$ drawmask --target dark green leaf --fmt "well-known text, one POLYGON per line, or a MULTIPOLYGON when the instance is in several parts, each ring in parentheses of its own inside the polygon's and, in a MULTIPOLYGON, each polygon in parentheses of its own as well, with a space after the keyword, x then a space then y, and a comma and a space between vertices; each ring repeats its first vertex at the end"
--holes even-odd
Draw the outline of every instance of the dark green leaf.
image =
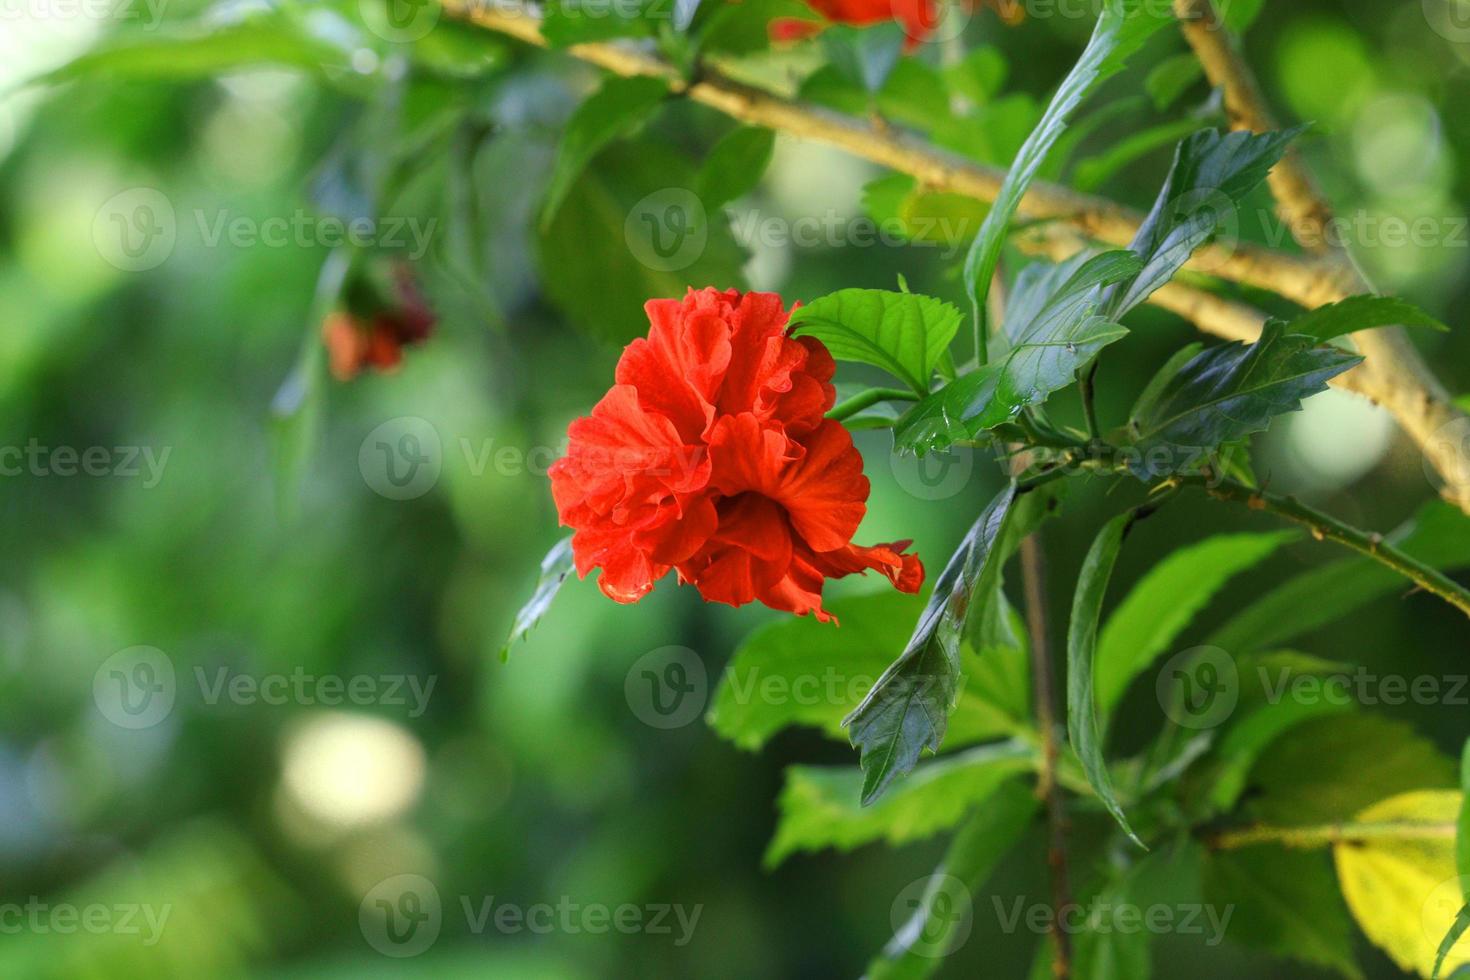
POLYGON ((830 847, 845 851, 881 839, 894 846, 920 840, 956 825, 975 809, 982 809, 1002 784, 1018 774, 1035 768, 1035 748, 1016 740, 984 746, 938 758, 922 766, 871 807, 859 804, 864 774, 856 767, 789 766, 779 804, 781 814, 775 835, 763 858, 767 868, 774 868, 793 853, 830 847))
POLYGON ((668 96, 667 84, 662 80, 645 76, 623 78, 614 76, 607 79, 599 90, 582 103, 567 122, 541 213, 541 227, 543 232, 550 226, 573 184, 597 153, 614 140, 632 135, 645 124, 668 96))
POLYGON ((985 305, 1006 236, 1024 194, 1078 107, 1097 85, 1123 68, 1127 59, 1169 18, 1160 16, 1155 4, 1108 0, 1086 50, 1058 89, 1042 118, 1018 154, 967 257, 964 269, 965 288, 974 301, 977 318, 985 305))
POLYGON ((1214 130, 1202 130, 1180 143, 1170 173, 1152 209, 1129 247, 1143 260, 1143 269, 1133 280, 1113 287, 1101 312, 1117 320, 1140 304, 1174 276, 1199 247, 1216 234, 1252 190, 1259 186, 1300 130, 1261 134, 1238 131, 1222 134, 1214 130))
POLYGON ((1077 582, 1068 635, 1068 677, 1067 681, 1068 727, 1070 741, 1082 764, 1088 780, 1107 809, 1134 842, 1143 846, 1131 828, 1116 795, 1103 752, 1093 680, 1094 661, 1102 606, 1115 563, 1124 538, 1137 516, 1130 511, 1113 519, 1102 529, 1085 558, 1077 582))
POLYGON ((1368 295, 1360 295, 1318 308, 1292 320, 1287 327, 1288 332, 1311 337, 1321 344, 1355 332, 1387 326, 1421 327, 1439 331, 1448 331, 1448 327, 1410 302, 1397 297, 1368 295))
POLYGON ((1362 973, 1352 956, 1352 926, 1330 865, 1322 853, 1290 850, 1267 846, 1206 854, 1202 872, 1206 903, 1219 909, 1234 909, 1229 934, 1235 941, 1279 955, 1335 970, 1351 980, 1361 980, 1362 973))
POLYGON ((772 130, 758 127, 740 127, 727 134, 712 148, 699 174, 696 191, 707 211, 713 211, 751 191, 759 184, 773 153, 775 135, 772 130))
POLYGON ((570 535, 556 544, 541 561, 539 578, 533 594, 517 613, 511 630, 501 652, 502 660, 507 657, 512 646, 526 637, 545 614, 565 581, 574 569, 573 555, 570 535))
POLYGON ((1039 805, 1033 790, 1017 781, 1005 782, 984 805, 976 810, 956 835, 940 865, 935 870, 914 911, 885 946, 880 956, 869 964, 865 980, 921 980, 932 975, 945 960, 935 952, 948 951, 951 934, 961 920, 953 914, 951 888, 964 887, 972 896, 986 881, 1002 858, 1008 853, 1030 825, 1039 805))
POLYGON ((1156 150, 1176 143, 1183 137, 1196 131, 1200 123, 1195 117, 1166 122, 1126 136, 1103 152, 1078 162, 1072 182, 1078 190, 1091 192, 1101 187, 1118 174, 1156 150))
POLYGON ((644 38, 653 36, 657 25, 656 10, 667 11, 671 8, 662 5, 662 0, 632 3, 627 0, 563 0, 544 7, 540 31, 550 47, 561 48, 583 43, 593 43, 628 37, 644 38))
POLYGON ((1317 347, 1311 338, 1285 335, 1282 323, 1268 323, 1256 344, 1233 343, 1206 349, 1186 363, 1158 391, 1157 397, 1129 422, 1135 439, 1130 468, 1143 479, 1154 479, 1179 470, 1187 461, 1222 444, 1265 429, 1275 415, 1300 409, 1301 400, 1326 388, 1328 380, 1358 364, 1361 358, 1330 347, 1317 347))
POLYGON ((890 372, 921 394, 928 393, 928 382, 960 324, 963 315, 948 303, 918 294, 871 289, 846 289, 818 298, 791 315, 792 334, 812 336, 824 342, 834 357, 874 365, 890 372))
POLYGON ((895 430, 895 448, 922 453, 938 450, 958 440, 1013 420, 1024 408, 1044 401, 1051 393, 1075 383, 1076 373, 1104 347, 1126 336, 1126 329, 1094 314, 1102 286, 1132 275, 1138 268, 1137 258, 1127 251, 1114 251, 1095 256, 1079 256, 1059 266, 1031 267, 1020 281, 1006 324, 1004 349, 997 348, 991 363, 958 379, 918 403, 906 413, 895 430))
POLYGON ((1230 579, 1271 556, 1281 544, 1299 537, 1294 530, 1276 533, 1219 535, 1174 552, 1152 569, 1121 602, 1104 627, 1097 651, 1094 685, 1102 730, 1131 681, 1164 653, 1195 615, 1230 579))
POLYGON ((860 705, 844 721, 853 745, 859 749, 865 777, 862 798, 865 806, 877 799, 894 779, 912 770, 924 750, 937 751, 944 737, 948 715, 959 691, 960 645, 973 600, 988 604, 990 592, 998 586, 1001 563, 993 558, 1015 498, 1014 486, 1007 487, 988 505, 934 584, 934 589, 904 652, 884 673, 860 705))

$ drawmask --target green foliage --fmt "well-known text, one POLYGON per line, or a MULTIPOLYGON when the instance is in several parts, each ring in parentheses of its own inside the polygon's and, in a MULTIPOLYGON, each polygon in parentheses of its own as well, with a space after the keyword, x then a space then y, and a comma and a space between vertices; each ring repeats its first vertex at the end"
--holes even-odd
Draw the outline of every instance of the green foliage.
POLYGON ((1078 576, 1067 639, 1067 710, 1069 739, 1085 770, 1088 782, 1122 829, 1139 847, 1144 846, 1130 826, 1117 797, 1105 760, 1093 680, 1099 622, 1107 588, 1124 538, 1138 516, 1130 511, 1109 521, 1096 538, 1084 561, 1078 576))
POLYGON ((813 336, 822 341, 836 358, 875 365, 893 374, 919 394, 927 393, 929 380, 960 325, 962 316, 953 306, 930 297, 910 293, 868 289, 846 289, 819 298, 793 312, 791 319, 793 335, 813 336))
POLYGON ((1202 875, 1206 902, 1220 908, 1235 908, 1229 935, 1234 941, 1306 963, 1331 969, 1351 980, 1361 980, 1363 975, 1351 953, 1351 924, 1328 862, 1322 854, 1265 846, 1208 854, 1203 864, 1202 875))
POLYGON ((896 846, 918 840, 957 826, 969 813, 985 808, 1001 786, 1019 774, 1035 767, 1035 749, 1021 742, 1004 742, 943 756, 920 767, 877 802, 867 807, 859 805, 864 776, 858 768, 789 767, 779 804, 781 817, 764 859, 767 867, 775 867, 793 853, 832 847, 845 851, 879 839, 896 846))
POLYGON ((1235 576, 1246 571, 1272 555, 1283 544, 1300 536, 1294 531, 1259 534, 1219 535, 1176 551, 1155 565, 1118 606, 1102 630, 1096 654, 1094 685, 1101 727, 1105 732, 1108 720, 1130 683, 1164 653, 1210 599, 1235 576))
POLYGON ((960 643, 972 610, 991 606, 990 595, 998 586, 1001 561, 998 548, 1017 493, 1013 486, 1006 488, 987 506, 935 582, 933 591, 902 654, 885 671, 859 706, 844 721, 854 746, 859 749, 864 778, 862 800, 865 806, 877 799, 894 779, 911 771, 925 749, 937 752, 944 737, 948 716, 957 696, 960 666, 960 643))
POLYGON ((1448 327, 1413 304, 1398 297, 1360 295, 1320 307, 1293 319, 1288 326, 1289 332, 1311 337, 1322 343, 1359 331, 1389 326, 1419 327, 1442 332, 1448 331, 1448 327))
POLYGON ((770 162, 774 147, 775 135, 773 131, 758 127, 739 127, 726 134, 710 151, 699 174, 696 192, 706 209, 712 211, 748 193, 756 187, 770 162))
POLYGON ((1318 347, 1312 338, 1286 334, 1281 323, 1269 323, 1255 344, 1232 343, 1203 350, 1168 376, 1162 375, 1134 408, 1128 425, 1135 454, 1130 467, 1142 478, 1158 478, 1176 472, 1199 459, 1201 453, 1266 428, 1275 415, 1298 410, 1302 399, 1326 389, 1328 380, 1356 365, 1362 359, 1330 347, 1318 347))
POLYGON ((662 80, 640 76, 628 78, 609 77, 600 89, 580 105, 568 121, 557 156, 541 213, 541 227, 544 232, 549 227, 578 177, 597 154, 612 141, 633 135, 650 119, 669 94, 668 86, 662 80))

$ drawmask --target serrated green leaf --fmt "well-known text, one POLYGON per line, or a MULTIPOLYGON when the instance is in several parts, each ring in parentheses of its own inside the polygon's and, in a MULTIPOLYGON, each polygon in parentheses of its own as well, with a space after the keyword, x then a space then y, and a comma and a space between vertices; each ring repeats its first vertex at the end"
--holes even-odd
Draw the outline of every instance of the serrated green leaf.
POLYGON ((932 975, 945 960, 934 952, 949 949, 949 937, 962 919, 952 914, 951 903, 943 900, 956 881, 973 895, 986 882, 999 862, 1025 833, 1040 805, 1032 789, 1015 780, 1004 783, 981 807, 977 808, 956 835, 913 912, 868 967, 865 980, 921 980, 932 975))
POLYGON ((1362 980, 1363 974, 1353 958, 1351 923, 1326 856, 1320 852, 1296 851, 1267 846, 1207 854, 1203 862, 1202 876, 1206 902, 1219 908, 1234 908, 1229 935, 1232 940, 1279 955, 1334 970, 1351 980, 1362 980))
POLYGON ((669 95, 667 83, 660 79, 644 76, 626 78, 613 76, 606 79, 600 89, 582 103, 566 123, 541 213, 540 221, 543 233, 550 227, 573 184, 598 152, 615 140, 632 135, 644 125, 669 95))
POLYGON ((1320 307, 1290 321, 1286 328, 1289 333, 1309 336, 1321 344, 1358 331, 1388 326, 1420 327, 1443 332, 1450 329, 1437 319, 1406 300, 1390 296, 1360 295, 1320 307))
POLYGON ((1455 766, 1430 742, 1417 734, 1408 725, 1376 715, 1356 713, 1307 721, 1277 740, 1252 770, 1249 782, 1254 794, 1250 813, 1265 822, 1280 826, 1300 826, 1344 821, 1385 797, 1417 790, 1455 787, 1455 766))
POLYGON ((1195 250, 1216 234, 1226 213, 1237 209, 1252 190, 1259 186, 1300 130, 1260 134, 1238 131, 1222 134, 1214 130, 1201 130, 1180 143, 1168 178, 1130 246, 1143 262, 1143 269, 1131 280, 1113 287, 1100 311, 1117 320, 1146 300, 1181 269, 1195 250))
POLYGON ((772 130, 759 127, 740 127, 727 134, 712 148, 699 173, 696 191, 707 211, 713 211, 753 190, 759 183, 771 159, 774 147, 775 135, 772 130))
POLYGON ((1006 346, 996 350, 996 359, 921 400, 903 416, 895 429, 896 449, 926 454, 1010 421, 1026 408, 1044 401, 1052 393, 1075 383, 1077 372, 1103 348, 1127 335, 1127 329, 1094 314, 1102 287, 1134 274, 1139 262, 1131 253, 1119 250, 1092 256, 1078 256, 1058 266, 1043 266, 1021 279, 1002 334, 1006 346))
POLYGON ((887 370, 922 395, 928 392, 928 382, 961 322, 962 316, 951 304, 918 294, 871 289, 845 289, 819 298, 793 312, 790 319, 793 336, 813 336, 822 341, 835 358, 870 364, 887 370))
POLYGON ((1098 644, 1094 684, 1102 730, 1133 679, 1148 668, 1220 589, 1234 577, 1269 557, 1283 544, 1300 536, 1293 531, 1271 533, 1219 535, 1171 553, 1139 582, 1108 619, 1098 644))
POLYGON ((1104 80, 1117 73, 1155 30, 1172 18, 1160 15, 1155 4, 1108 0, 1087 47, 1054 96, 1042 118, 1017 155, 965 262, 964 278, 967 294, 973 298, 976 320, 985 307, 991 284, 1010 226, 1024 194, 1081 103, 1104 80))
POLYGON ((1118 800, 1104 758, 1093 679, 1098 629, 1104 597, 1124 538, 1135 519, 1135 513, 1129 512, 1110 520, 1098 535, 1085 558, 1077 581, 1067 641, 1068 659, 1067 697, 1069 739, 1081 762, 1089 782, 1105 806, 1128 836, 1142 848, 1142 843, 1134 833, 1118 800))
POLYGON ((920 767, 881 800, 868 807, 860 804, 864 775, 858 767, 788 766, 785 785, 779 800, 780 817, 775 835, 764 856, 765 867, 773 869, 793 853, 817 851, 829 847, 845 851, 880 839, 894 846, 921 840, 957 825, 971 810, 982 807, 1004 782, 1036 766, 1036 750, 1023 742, 1015 741, 984 746, 938 758, 920 767))
POLYGON ((1186 462, 1222 444, 1265 429, 1275 415, 1299 410, 1302 399, 1326 389, 1329 380, 1359 363, 1363 359, 1331 347, 1317 347, 1311 338, 1286 335, 1280 322, 1267 323, 1260 339, 1250 346, 1238 342, 1206 349, 1180 368, 1163 386, 1145 413, 1130 420, 1134 451, 1129 467, 1142 479, 1156 479, 1178 470, 1186 462))
POLYGON ((911 771, 925 749, 937 751, 944 737, 948 716, 958 694, 961 641, 974 599, 986 604, 990 592, 998 586, 1000 561, 993 560, 1015 498, 1015 486, 1008 486, 986 507, 939 577, 905 650, 884 673, 863 701, 844 721, 865 773, 862 797, 865 806, 877 799, 894 779, 911 771))
POLYGON ((512 646, 524 639, 544 616, 567 578, 575 568, 571 540, 569 535, 557 543, 542 560, 537 584, 530 598, 518 611, 507 639, 501 650, 502 660, 507 657, 512 646))
MULTIPOLYGON (((1282 644, 1339 619, 1378 597, 1402 592, 1402 578, 1370 558, 1353 557, 1329 563, 1290 580, 1238 612, 1207 639, 1206 643, 1238 654, 1282 644)), ((1442 571, 1470 565, 1470 520, 1462 511, 1440 500, 1425 505, 1413 518, 1386 536, 1386 540, 1421 562, 1442 571)))

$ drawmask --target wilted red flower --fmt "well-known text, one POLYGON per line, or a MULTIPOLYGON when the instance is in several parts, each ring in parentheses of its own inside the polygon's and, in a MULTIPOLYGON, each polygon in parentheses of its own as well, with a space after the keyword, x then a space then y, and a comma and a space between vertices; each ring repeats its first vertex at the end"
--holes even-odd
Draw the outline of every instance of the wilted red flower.
POLYGON ((925 574, 918 556, 904 553, 909 541, 861 548, 850 541, 865 513, 870 488, 859 453, 842 423, 824 418, 835 400, 833 359, 819 340, 786 336, 787 314, 778 295, 704 289, 677 300, 652 300, 646 306, 651 334, 628 345, 618 364, 614 386, 587 417, 572 422, 568 454, 551 467, 552 489, 562 523, 575 529, 571 546, 580 577, 600 567, 599 586, 618 602, 637 602, 672 568, 707 600, 739 606, 755 599, 777 609, 832 619, 821 607, 823 580, 876 569, 904 592, 917 592, 925 574))
MULTIPOLYGON (((939 24, 941 9, 937 0, 804 0, 808 5, 828 22, 861 27, 892 20, 898 21, 904 28, 910 49, 925 40, 939 24)), ((773 40, 782 41, 800 40, 821 33, 825 23, 797 18, 777 18, 770 23, 769 33, 773 40)), ((973 11, 987 6, 994 9, 1007 23, 1016 24, 1025 16, 1019 0, 967 0, 964 6, 973 11)))
POLYGON ((399 263, 393 270, 393 301, 391 306, 367 317, 341 311, 330 314, 322 324, 322 338, 328 352, 330 369, 334 377, 344 381, 352 379, 369 367, 384 373, 394 370, 402 360, 404 347, 421 343, 430 336, 436 323, 436 318, 417 286, 411 268, 399 263))

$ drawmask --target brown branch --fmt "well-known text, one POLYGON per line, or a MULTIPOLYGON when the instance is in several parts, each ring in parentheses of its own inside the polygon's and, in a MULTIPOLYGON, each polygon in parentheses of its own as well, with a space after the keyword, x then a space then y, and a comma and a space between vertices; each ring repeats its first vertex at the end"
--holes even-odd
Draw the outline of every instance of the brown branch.
MULTIPOLYGON (((1444 438, 1446 427, 1470 426, 1465 413, 1456 408, 1451 397, 1400 327, 1359 332, 1351 338, 1367 360, 1350 374, 1354 388, 1390 411, 1445 480, 1444 497, 1470 513, 1470 468, 1461 454, 1461 438, 1444 438)), ((1234 128, 1265 132, 1279 128, 1249 64, 1242 57, 1218 17, 1212 0, 1173 0, 1182 31, 1212 83, 1223 90, 1229 119, 1234 128)), ((1292 150, 1268 178, 1281 217, 1302 249, 1321 255, 1336 267, 1335 279, 1353 294, 1373 292, 1373 288, 1330 232, 1335 215, 1298 151, 1292 150)))
MULTIPOLYGON (((666 79, 673 90, 737 120, 829 145, 916 178, 928 188, 994 201, 1006 173, 937 148, 913 136, 756 89, 709 70, 692 84, 685 83, 670 63, 619 42, 568 47, 569 55, 622 76, 648 75, 666 79)), ((1445 496, 1470 514, 1470 488, 1456 440, 1441 438, 1446 425, 1465 419, 1402 332, 1380 330, 1353 336, 1367 360, 1341 386, 1365 395, 1391 412, 1446 481, 1445 496)), ((1353 269, 1330 257, 1288 255, 1249 243, 1211 243, 1198 251, 1187 267, 1221 279, 1267 290, 1310 310, 1369 290, 1353 269)), ((1017 213, 1022 220, 1059 222, 1059 235, 1123 246, 1131 242, 1143 216, 1110 201, 1039 180, 1031 185, 1017 213)), ((478 0, 441 0, 446 15, 545 48, 536 17, 493 7, 478 0)), ((1153 299, 1159 306, 1203 310, 1219 328, 1199 324, 1211 332, 1242 336, 1243 323, 1236 309, 1219 307, 1171 286, 1153 299)), ((1205 69, 1240 60, 1213 47, 1205 69)), ((1262 102, 1240 96, 1240 104, 1258 106, 1262 102)), ((1217 43, 1223 43, 1223 31, 1213 31, 1217 43)), ((1175 0, 1192 8, 1198 0, 1175 0)))

